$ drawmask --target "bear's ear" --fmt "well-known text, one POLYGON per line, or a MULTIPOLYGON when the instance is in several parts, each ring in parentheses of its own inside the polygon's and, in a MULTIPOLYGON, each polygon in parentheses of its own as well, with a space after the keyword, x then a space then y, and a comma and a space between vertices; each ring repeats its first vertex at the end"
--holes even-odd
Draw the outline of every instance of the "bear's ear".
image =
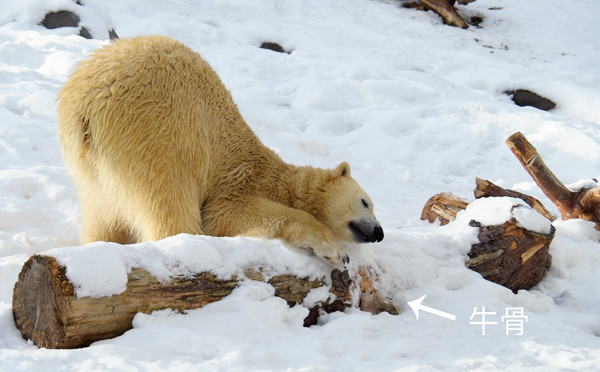
POLYGON ((343 162, 337 167, 335 172, 338 177, 350 177, 350 167, 348 163, 347 162, 343 162))

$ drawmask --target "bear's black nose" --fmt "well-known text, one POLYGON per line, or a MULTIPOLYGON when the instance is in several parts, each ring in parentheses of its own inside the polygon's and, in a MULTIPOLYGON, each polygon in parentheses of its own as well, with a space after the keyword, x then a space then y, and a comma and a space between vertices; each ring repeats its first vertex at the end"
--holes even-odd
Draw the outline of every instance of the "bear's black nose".
POLYGON ((359 221, 353 221, 349 223, 349 227, 353 235, 354 240, 359 243, 368 242, 378 242, 382 241, 384 236, 383 229, 376 223, 374 227, 372 223, 367 223, 359 221))
POLYGON ((384 234, 383 230, 381 226, 377 226, 374 228, 373 235, 373 242, 380 242, 383 240, 384 236, 384 234))

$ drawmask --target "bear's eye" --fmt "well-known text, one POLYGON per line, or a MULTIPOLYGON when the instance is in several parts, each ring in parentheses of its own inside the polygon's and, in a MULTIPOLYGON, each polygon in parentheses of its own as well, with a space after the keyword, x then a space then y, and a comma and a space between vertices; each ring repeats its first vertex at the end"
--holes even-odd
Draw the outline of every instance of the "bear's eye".
POLYGON ((365 199, 361 199, 362 203, 365 208, 369 208, 369 204, 368 203, 365 199))

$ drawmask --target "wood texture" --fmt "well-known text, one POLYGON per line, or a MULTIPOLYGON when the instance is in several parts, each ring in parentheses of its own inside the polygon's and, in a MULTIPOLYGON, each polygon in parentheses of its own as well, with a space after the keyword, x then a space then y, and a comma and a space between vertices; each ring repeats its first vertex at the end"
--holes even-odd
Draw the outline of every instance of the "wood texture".
MULTIPOLYGON (((228 295, 239 285, 241 279, 235 278, 222 280, 207 272, 197 274, 192 278, 174 278, 171 283, 163 284, 143 269, 133 268, 128 275, 127 289, 122 293, 108 297, 93 298, 89 297, 77 298, 72 284, 65 275, 66 269, 50 256, 34 255, 24 265, 13 290, 13 314, 16 325, 25 339, 32 340, 37 346, 47 348, 76 348, 86 346, 93 342, 118 336, 131 328, 134 315, 139 312, 146 313, 167 308, 182 312, 203 307, 228 295)), ((260 270, 246 270, 245 277, 252 280, 266 281, 274 287, 275 295, 286 300, 290 306, 302 303, 306 295, 313 289, 327 285, 325 278, 311 280, 287 274, 278 275, 265 280, 260 270)), ((307 326, 315 324, 320 313, 342 310, 352 305, 351 290, 362 283, 360 277, 354 284, 347 271, 332 270, 330 291, 332 299, 314 306, 304 323, 307 326)), ((380 296, 372 301, 373 293, 379 295, 371 282, 364 288, 371 301, 371 308, 366 310, 376 314, 382 311, 399 314, 401 310, 389 300, 380 296)))
POLYGON ((441 225, 445 225, 456 218, 457 213, 467 207, 468 203, 466 200, 457 197, 450 193, 441 193, 436 195, 435 195, 427 201, 422 211, 421 218, 423 220, 427 220, 432 223, 439 219, 441 225))
POLYGON ((551 264, 551 257, 549 253, 549 247, 554 235, 554 229, 548 234, 539 234, 520 227, 513 221, 509 221, 501 225, 493 226, 481 226, 475 221, 471 221, 472 226, 478 226, 480 230, 478 236, 480 243, 473 244, 468 255, 469 259, 466 263, 467 267, 478 272, 486 279, 509 288, 515 293, 522 289, 530 289, 539 283, 544 277, 551 264))

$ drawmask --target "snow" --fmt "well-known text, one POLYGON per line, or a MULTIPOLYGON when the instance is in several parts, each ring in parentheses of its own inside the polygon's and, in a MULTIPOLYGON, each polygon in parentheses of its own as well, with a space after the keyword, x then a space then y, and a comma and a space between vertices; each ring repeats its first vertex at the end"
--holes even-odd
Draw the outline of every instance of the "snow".
POLYGON ((282 242, 253 238, 219 238, 182 234, 157 242, 148 242, 125 246, 113 243, 99 242, 87 244, 84 249, 80 246, 58 248, 43 252, 49 256, 55 257, 59 263, 67 268, 66 274, 70 281, 75 284, 75 292, 78 297, 96 297, 109 296, 123 292, 127 283, 127 275, 133 267, 145 269, 163 283, 169 283, 172 277, 189 277, 201 272, 209 271, 221 279, 229 279, 234 275, 243 277, 245 269, 260 268, 264 278, 268 279, 274 275, 287 273, 313 279, 326 277, 331 270, 326 264, 317 260, 312 256, 285 246, 282 242), (98 267, 95 262, 103 262, 98 267))
MULTIPOLYGON (((553 264, 544 280, 533 289, 515 294, 463 266, 478 229, 468 225, 470 215, 493 222, 515 217, 540 232, 550 226, 525 207, 513 208, 515 201, 504 198, 474 202, 456 221, 444 227, 419 220, 425 200, 442 191, 470 198, 476 176, 536 197, 557 216, 557 210, 536 186, 503 141, 515 131, 523 131, 559 179, 573 189, 596 184, 600 154, 600 38, 600 8, 595 0, 480 0, 459 8, 462 14, 483 16, 482 27, 463 30, 443 25, 435 13, 402 8, 395 0, 316 0, 86 1, 83 8, 68 0, 15 2, 0 0, 0 370, 244 371, 433 370, 595 370, 600 363, 600 236, 591 223, 578 220, 552 222, 557 231, 550 249, 553 264), (269 275, 287 271, 317 277, 328 269, 319 260, 272 240, 183 236, 126 247, 101 242, 79 247, 80 212, 75 189, 62 162, 56 133, 55 96, 77 62, 108 41, 106 31, 113 27, 121 37, 146 34, 162 34, 175 37, 203 55, 220 75, 250 126, 266 144, 292 164, 331 167, 348 160, 354 176, 371 197, 386 236, 379 244, 348 246, 353 271, 359 263, 371 265, 380 277, 380 290, 404 309, 400 316, 373 315, 353 309, 320 317, 318 326, 302 328, 306 307, 290 307, 265 283, 247 281, 224 300, 181 315, 168 310, 135 316, 133 329, 119 337, 74 350, 45 350, 22 339, 12 320, 12 289, 23 263, 35 253, 51 254, 67 265, 79 296, 103 296, 121 291, 129 268, 142 266, 164 280, 207 268, 227 277, 248 266, 267 265, 269 275), (48 10, 80 10, 82 22, 99 40, 82 39, 74 28, 47 30, 37 24, 48 10), (503 91, 527 88, 558 103, 551 113, 514 105, 503 91), (522 335, 506 334, 502 318, 509 308, 522 308, 527 318, 522 335), (423 305, 456 315, 454 321, 422 311, 418 321, 407 303, 426 295, 423 305), (257 47, 264 41, 275 41, 293 53, 284 55, 257 47), (484 336, 476 314, 485 307, 489 323, 484 336)), ((307 305, 327 295, 317 291, 307 299, 307 305)))
POLYGON ((476 221, 482 226, 486 226, 501 225, 508 221, 514 221, 516 225, 527 230, 541 234, 550 234, 552 230, 552 223, 545 217, 526 204, 523 200, 517 198, 505 197, 497 197, 495 198, 483 198, 472 201, 465 210, 458 213, 456 223, 468 223, 471 221, 476 221))

